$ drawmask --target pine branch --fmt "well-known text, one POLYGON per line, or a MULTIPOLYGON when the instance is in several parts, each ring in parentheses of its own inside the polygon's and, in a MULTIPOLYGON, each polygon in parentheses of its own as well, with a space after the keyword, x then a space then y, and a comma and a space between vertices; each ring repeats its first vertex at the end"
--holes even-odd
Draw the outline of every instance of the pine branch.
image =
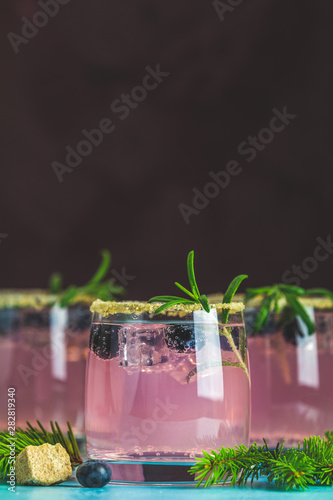
POLYGON ((269 483, 275 482, 275 486, 289 490, 295 488, 304 490, 310 485, 316 484, 315 475, 315 467, 312 460, 302 452, 294 449, 287 450, 287 451, 277 459, 269 459, 267 462, 267 471, 262 475, 266 475, 269 483))
POLYGON ((299 443, 297 448, 292 448, 285 451, 279 443, 273 451, 269 450, 266 441, 263 447, 255 443, 248 448, 242 445, 234 448, 222 448, 209 454, 203 450, 203 457, 190 469, 190 473, 194 475, 199 485, 206 487, 230 481, 232 485, 243 485, 265 476, 270 484, 274 482, 276 486, 287 490, 296 489, 304 490, 313 484, 333 485, 333 431, 325 433, 323 438, 314 436, 304 440, 303 444, 299 443))
POLYGON ((13 444, 15 445, 15 457, 29 445, 38 446, 47 443, 54 445, 54 444, 59 443, 64 447, 69 455, 73 469, 83 462, 70 423, 67 421, 68 429, 67 436, 64 435, 57 422, 50 422, 52 432, 47 432, 39 421, 37 421, 38 427, 33 427, 28 421, 26 430, 19 428, 16 429, 16 434, 12 437, 8 431, 0 432, 0 478, 5 479, 9 466, 10 449, 9 446, 13 444))

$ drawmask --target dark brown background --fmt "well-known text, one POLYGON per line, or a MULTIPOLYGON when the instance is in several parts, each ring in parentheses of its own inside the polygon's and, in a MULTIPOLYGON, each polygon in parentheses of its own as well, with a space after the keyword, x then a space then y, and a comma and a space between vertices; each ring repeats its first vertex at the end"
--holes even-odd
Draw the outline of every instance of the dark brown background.
MULTIPOLYGON (((223 290, 234 275, 244 272, 249 274, 248 285, 254 286, 280 281, 283 271, 313 255, 318 235, 326 239, 332 228, 332 41, 333 3, 329 0, 246 0, 221 22, 210 0, 160 1, 73 0, 58 13, 16 56, 6 36, 9 31, 20 33, 23 15, 29 18, 39 8, 34 0, 2 0, 0 7, 1 29, 1 117, 0 232, 10 235, 0 243, 1 287, 46 287, 50 273, 56 270, 63 272, 67 283, 84 283, 98 266, 100 249, 106 247, 112 251, 114 269, 136 276, 129 284, 127 297, 144 299, 156 293, 174 292, 173 280, 186 281, 185 260, 189 249, 195 249, 198 280, 204 292, 223 290), (111 116, 110 103, 142 82, 147 64, 154 67, 158 64, 171 75, 123 122, 117 122, 117 129, 60 184, 51 166, 54 160, 63 161, 66 145, 74 146, 82 139, 80 130, 95 128, 101 118, 111 116), (209 180, 209 172, 222 170, 231 159, 238 159, 244 170, 198 215, 192 216, 190 224, 186 225, 178 209, 179 203, 191 204, 195 187, 201 190, 209 180), (285 106, 298 117, 250 164, 237 153, 238 144, 268 124, 274 107, 281 109, 285 106)), ((302 283, 305 287, 319 285, 331 288, 332 258, 319 264, 318 270, 302 283)))

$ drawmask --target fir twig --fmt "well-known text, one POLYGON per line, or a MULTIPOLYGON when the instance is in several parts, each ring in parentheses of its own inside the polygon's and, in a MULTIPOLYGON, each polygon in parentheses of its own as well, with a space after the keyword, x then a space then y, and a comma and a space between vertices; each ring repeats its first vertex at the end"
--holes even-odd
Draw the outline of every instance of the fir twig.
POLYGON ((243 485, 265 476, 270 484, 274 482, 277 487, 289 490, 294 488, 304 490, 314 484, 333 485, 333 431, 325 433, 325 438, 313 436, 304 440, 303 444, 299 443, 298 447, 285 450, 279 443, 273 451, 269 450, 265 439, 264 446, 260 446, 255 443, 248 448, 242 445, 234 448, 222 448, 217 451, 212 451, 211 455, 203 450, 203 457, 190 469, 190 473, 194 475, 198 486, 202 485, 206 487, 230 481, 232 485, 243 485))
POLYGON ((39 427, 33 427, 28 421, 26 430, 17 427, 14 437, 7 431, 0 432, 0 478, 5 479, 9 466, 10 450, 9 445, 15 443, 15 457, 29 445, 38 446, 47 443, 54 445, 54 444, 59 443, 64 447, 69 455, 73 469, 84 461, 81 458, 76 440, 69 422, 67 422, 68 428, 68 436, 65 436, 61 430, 57 422, 50 422, 52 432, 47 432, 39 421, 36 421, 39 427))

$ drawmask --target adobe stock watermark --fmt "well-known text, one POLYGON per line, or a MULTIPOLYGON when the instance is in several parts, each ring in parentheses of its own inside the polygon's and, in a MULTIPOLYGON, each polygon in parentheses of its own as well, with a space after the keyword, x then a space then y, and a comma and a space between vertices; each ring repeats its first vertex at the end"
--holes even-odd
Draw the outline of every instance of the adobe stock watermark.
POLYGON ((300 286, 303 281, 308 279, 312 273, 314 273, 319 268, 319 263, 327 260, 333 253, 333 247, 332 236, 328 234, 326 241, 320 237, 316 238, 318 245, 314 248, 313 256, 309 256, 303 259, 301 265, 292 265, 291 268, 284 272, 282 276, 282 282, 289 285, 300 286))
POLYGON ((22 17, 21 20, 23 24, 21 30, 21 34, 10 32, 6 35, 16 55, 19 53, 19 49, 22 44, 25 45, 39 33, 40 29, 44 28, 49 22, 50 18, 54 18, 60 12, 60 6, 68 4, 71 0, 38 0, 38 4, 41 9, 35 12, 30 20, 26 17, 22 17))
POLYGON ((7 393, 7 408, 8 420, 7 429, 9 441, 7 445, 9 449, 9 455, 7 459, 7 470, 6 477, 8 478, 7 482, 8 486, 8 491, 15 493, 16 479, 16 470, 15 466, 16 454, 16 397, 16 388, 8 388, 7 393))
MULTIPOLYGON (((83 159, 87 157, 93 152, 94 148, 98 147, 102 144, 105 135, 109 135, 117 129, 113 119, 107 117, 100 120, 96 128, 90 130, 84 129, 81 132, 84 137, 74 148, 68 144, 65 149, 67 153, 63 164, 57 161, 53 161, 51 165, 56 175, 59 182, 62 183, 64 174, 73 172, 74 169, 82 163, 83 159)), ((171 73, 162 71, 158 63, 155 69, 146 65, 146 73, 140 85, 133 87, 129 94, 122 93, 120 97, 113 100, 110 107, 112 112, 122 121, 126 119, 147 97, 149 92, 155 90, 171 73)))
MULTIPOLYGON (((189 225, 191 216, 198 215, 209 205, 210 201, 218 196, 222 190, 226 188, 230 184, 231 178, 240 174, 244 170, 237 160, 231 160, 226 164, 225 169, 217 172, 211 171, 209 174, 210 179, 200 191, 197 187, 192 189, 194 196, 192 200, 192 205, 179 203, 178 208, 186 224, 189 225)), ((253 162, 259 153, 265 150, 268 145, 274 140, 275 136, 285 130, 285 129, 298 115, 289 113, 285 105, 281 112, 276 108, 272 109, 273 114, 267 127, 260 129, 256 136, 250 135, 238 145, 237 151, 240 156, 244 156, 247 163, 253 162)))
POLYGON ((224 0, 226 1, 218 0, 213 0, 212 4, 219 17, 219 18, 222 23, 225 19, 225 14, 234 12, 235 8, 239 6, 244 3, 244 0, 224 0))
POLYGON ((111 271, 112 276, 119 282, 122 286, 127 287, 129 283, 129 281, 133 281, 136 277, 137 276, 134 276, 126 274, 126 270, 125 267, 123 267, 120 274, 117 270, 113 269, 111 271))
POLYGON ((150 435, 154 434, 158 428, 158 424, 167 420, 179 407, 179 405, 170 402, 168 395, 164 400, 164 401, 158 398, 155 399, 155 407, 151 414, 151 417, 145 419, 140 422, 140 425, 134 426, 134 425, 127 431, 123 433, 120 438, 120 442, 122 446, 137 447, 148 439, 150 435))
POLYGON ((9 235, 4 233, 0 233, 0 245, 2 242, 2 240, 6 239, 9 235))

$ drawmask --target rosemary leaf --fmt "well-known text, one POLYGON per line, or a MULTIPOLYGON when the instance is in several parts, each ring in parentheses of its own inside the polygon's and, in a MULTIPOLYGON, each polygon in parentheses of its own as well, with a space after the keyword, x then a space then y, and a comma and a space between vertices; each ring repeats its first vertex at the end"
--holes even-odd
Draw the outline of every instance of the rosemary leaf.
POLYGON ((52 274, 50 279, 49 286, 50 293, 55 295, 59 294, 62 288, 62 278, 61 274, 57 273, 53 273, 55 274, 52 274))
POLYGON ((187 269, 189 282, 191 286, 193 294, 197 300, 198 298, 199 300, 200 294, 196 281, 194 270, 194 251, 190 251, 188 255, 187 260, 187 269))
POLYGON ((194 295, 188 290, 179 283, 177 282, 175 282, 175 285, 181 290, 188 295, 194 299, 196 299, 195 295, 194 295))
POLYGON ((278 286, 281 291, 284 292, 290 293, 294 295, 303 295, 306 293, 305 289, 298 287, 290 285, 280 284, 278 286))
POLYGON ((299 315, 306 325, 308 329, 308 331, 310 335, 314 333, 315 331, 315 326, 313 320, 311 319, 303 305, 300 303, 294 295, 285 292, 285 296, 287 301, 289 305, 293 308, 297 315, 299 315))
POLYGON ((164 302, 177 301, 180 303, 196 303, 196 301, 190 300, 183 298, 182 298, 175 296, 171 296, 163 295, 161 296, 156 296, 148 300, 148 303, 155 302, 164 302))
POLYGON ((264 297, 261 306, 255 320, 253 328, 254 333, 258 333, 261 329, 266 324, 271 307, 272 300, 274 300, 274 294, 264 297))
POLYGON ((206 295, 200 295, 199 300, 204 310, 209 313, 210 311, 210 306, 207 298, 206 295))
POLYGON ((171 301, 167 302, 161 306, 157 309, 156 308, 155 314, 158 314, 162 312, 168 308, 173 306, 176 305, 177 305, 181 302, 174 300, 176 301, 171 301))
POLYGON ((106 250, 102 250, 101 255, 102 253, 102 261, 98 269, 92 278, 88 283, 88 286, 93 284, 100 283, 105 276, 109 269, 111 262, 111 257, 110 252, 106 250))
MULTIPOLYGON (((223 303, 226 304, 231 303, 233 298, 241 283, 244 279, 248 278, 248 276, 246 275, 240 275, 236 277, 235 277, 230 284, 225 294, 223 299, 223 303)), ((223 324, 227 324, 230 311, 229 309, 223 309, 222 312, 222 322, 223 324)))

